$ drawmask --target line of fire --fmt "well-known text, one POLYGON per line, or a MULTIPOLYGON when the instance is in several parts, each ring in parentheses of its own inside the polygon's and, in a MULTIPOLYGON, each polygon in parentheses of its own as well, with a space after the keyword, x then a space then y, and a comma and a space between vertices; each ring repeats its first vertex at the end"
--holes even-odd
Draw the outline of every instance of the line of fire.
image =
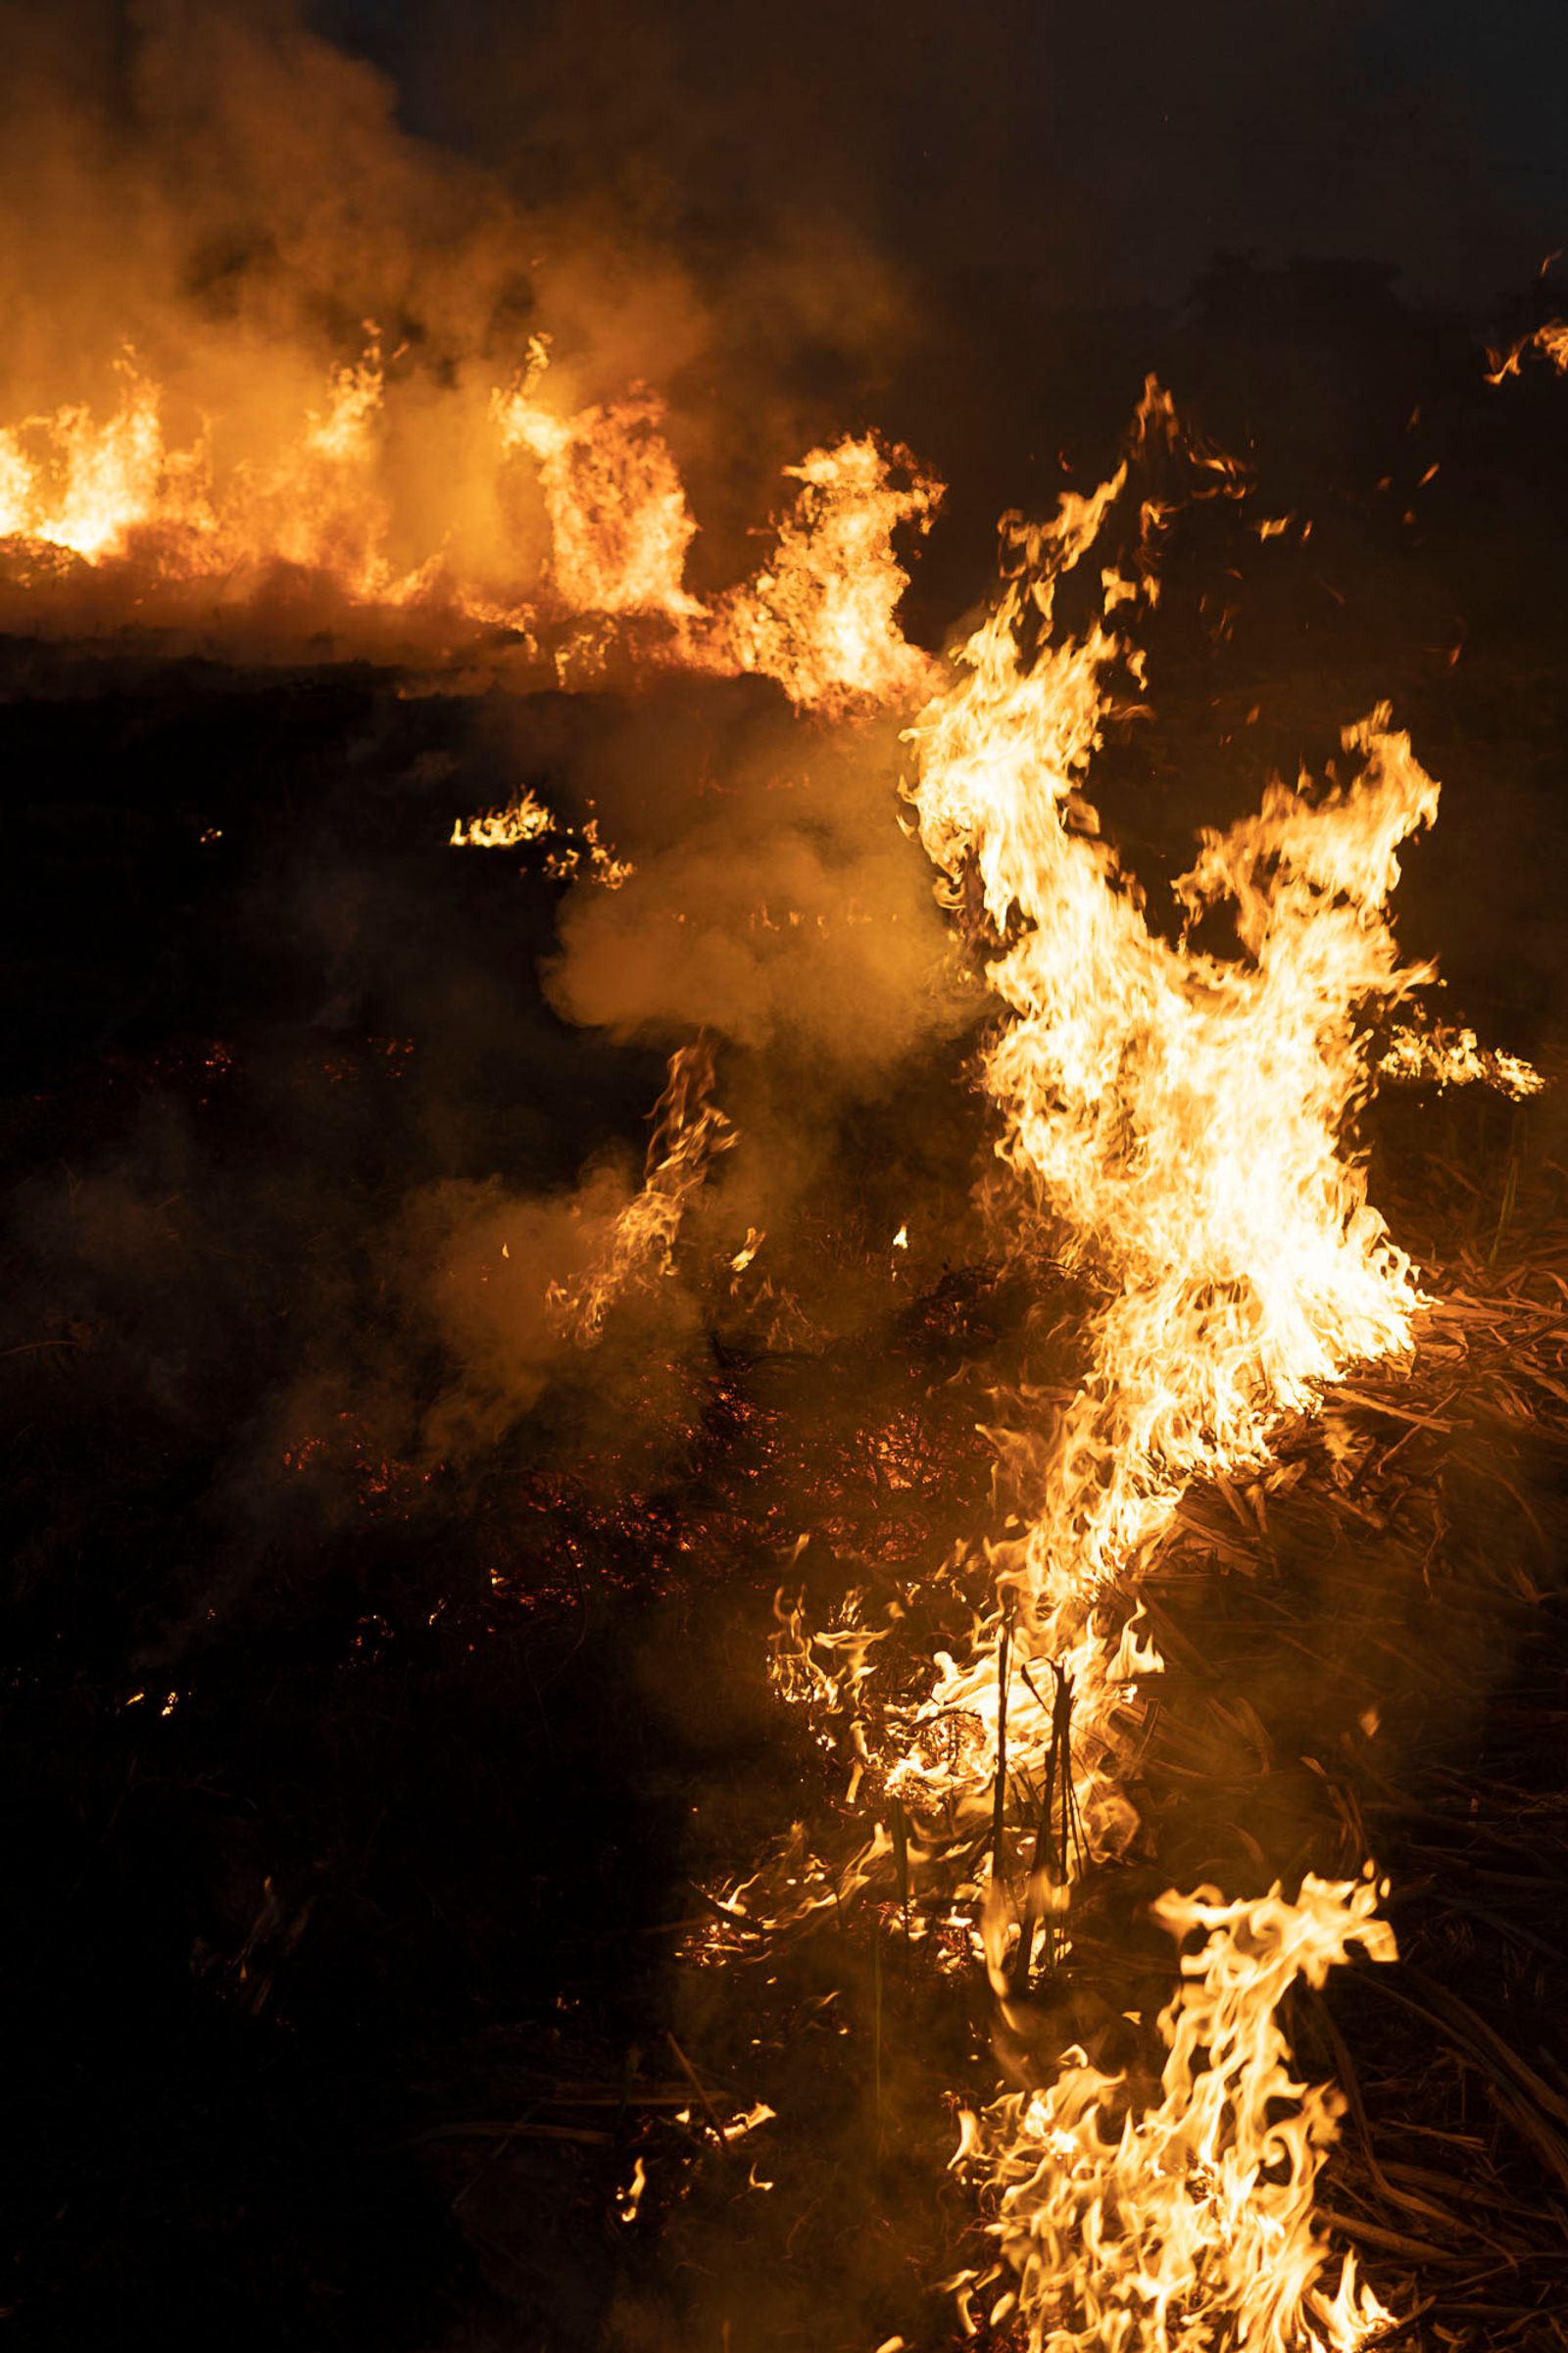
POLYGON ((73 2, 3 10, 0 690, 6 842, 7 1886, 8 2342, 331 2353, 1490 2353, 1568 2346, 1568 1178, 1563 1083, 1568 439, 1567 163, 1555 153, 1568 28, 1533 3, 1502 30, 1408 8, 1090 26, 1058 11, 648 9, 73 2))

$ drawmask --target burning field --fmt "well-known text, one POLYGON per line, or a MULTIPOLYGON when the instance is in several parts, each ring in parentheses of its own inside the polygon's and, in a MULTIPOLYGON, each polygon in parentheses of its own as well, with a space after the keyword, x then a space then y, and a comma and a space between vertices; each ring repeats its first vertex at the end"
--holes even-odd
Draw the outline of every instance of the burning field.
POLYGON ((824 104, 816 198, 778 206, 767 58, 739 98, 617 17, 635 95, 563 15, 521 46, 539 85, 511 174, 493 154, 512 54, 481 10, 451 33, 483 53, 460 152, 404 128, 388 74, 280 10, 19 14, 3 186, 13 329, 0 372, 0 688, 9 832, 8 1284, 11 2271, 0 2309, 16 2343, 648 2353, 1364 2353, 1568 2345, 1568 1633, 1563 1613, 1568 1323, 1560 969, 1568 342, 1547 270, 1472 323, 1361 260, 1208 259, 1185 301, 1094 306, 980 274, 911 193, 920 264, 864 208, 861 116, 824 104))

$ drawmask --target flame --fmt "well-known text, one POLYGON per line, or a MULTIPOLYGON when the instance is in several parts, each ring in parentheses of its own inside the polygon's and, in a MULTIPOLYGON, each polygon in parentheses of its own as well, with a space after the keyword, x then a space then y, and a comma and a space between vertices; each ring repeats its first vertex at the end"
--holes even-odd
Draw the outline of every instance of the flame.
POLYGON ((456 819, 449 846, 500 850, 518 849, 555 831, 558 824, 551 810, 527 789, 508 808, 488 810, 469 819, 456 819))
POLYGON ((1380 1075, 1408 1083, 1434 1083, 1442 1090, 1451 1085, 1485 1084, 1519 1101, 1542 1091, 1545 1080, 1529 1061, 1498 1049, 1483 1048, 1470 1027, 1452 1028, 1441 1023, 1422 1031, 1403 1023, 1396 1027, 1378 1067, 1380 1075))
POLYGON ((686 555, 695 530, 675 462, 661 432, 662 403, 645 393, 562 417, 537 397, 548 361, 548 343, 534 338, 528 370, 514 391, 493 395, 492 408, 504 450, 524 449, 535 458, 553 533, 553 581, 558 600, 572 613, 657 613, 681 621, 705 610, 682 585, 686 555))
POLYGON ((617 2210, 618 2219, 624 2224, 632 2224, 636 2219, 647 2184, 647 2171, 644 2159, 640 2156, 635 2159, 630 2183, 618 2203, 617 2210))
POLYGON ((803 485, 794 509, 778 523, 776 553, 753 583, 730 601, 722 626, 736 666, 773 677, 801 704, 841 704, 859 698, 894 702, 928 687, 934 674, 929 659, 903 639, 895 613, 909 578, 894 553, 893 532, 905 523, 926 531, 944 493, 903 447, 885 448, 869 435, 812 451, 787 473, 803 485))
MULTIPOLYGON (((1152 549, 1166 507, 1129 494, 1133 466, 1160 453, 1191 467, 1197 497, 1225 491, 1235 471, 1183 431, 1168 398, 1150 380, 1127 460, 1089 496, 1066 492, 1052 522, 1004 524, 1009 575, 997 606, 957 656, 957 674, 915 720, 911 801, 947 905, 968 920, 1004 1016, 983 1060, 1017 1216, 1012 1254, 1048 1248, 1099 1290, 1082 1384, 1049 1428, 999 1434, 997 1447, 1018 1513, 987 1547, 997 1596, 964 1660, 941 1654, 935 1690, 911 1712, 886 1786, 931 1826, 926 1845, 956 1851, 978 1835, 991 1855, 983 1942, 1004 2008, 1029 1990, 1037 1931, 1046 1926, 1048 1966, 1075 1857, 1119 1852, 1137 1824, 1120 1780, 1121 1720, 1136 1685, 1161 1661, 1111 1593, 1151 1555, 1191 1481, 1258 1471, 1281 1416, 1305 1409, 1355 1360, 1407 1353, 1419 1294, 1414 1269, 1373 1206, 1346 1131, 1374 1084, 1368 1015, 1435 976, 1400 960, 1388 911, 1405 840, 1436 817, 1439 792, 1384 705, 1343 730, 1349 781, 1268 785, 1257 814, 1200 836, 1197 859, 1176 884, 1176 937, 1152 926, 1143 895, 1103 838, 1085 789, 1107 718, 1145 690, 1143 656, 1110 618, 1155 596, 1152 549), (1100 612, 1075 634, 1057 624, 1057 588, 1130 509, 1138 537, 1131 569, 1102 567, 1100 612), (1004 1807, 1009 1782, 1045 1792, 1036 1823, 1010 1834, 1004 1807), (1224 907, 1235 936, 1227 955, 1194 937, 1224 907), (1033 1844, 1018 1926, 1009 1851, 1033 1844)), ((990 2176, 1001 2251, 1018 2278, 992 2317, 1019 2309, 1035 2353, 1088 2353, 1088 2348, 1355 2347, 1384 2315, 1348 2264, 1332 2301, 1316 2285, 1326 2252, 1312 2222, 1312 2184, 1334 2133, 1335 2095, 1292 2083, 1274 2010, 1298 1973, 1314 1983, 1356 1942, 1380 1960, 1394 1953, 1371 1887, 1306 1880, 1298 1900, 1166 1896, 1159 1917, 1209 1936, 1161 2025, 1167 2055, 1157 2102, 1096 2071, 1079 2050, 1048 2090, 1005 2098, 965 2129, 964 2157, 990 2176)))
POLYGON ((743 1274, 753 1263, 765 1238, 765 1232, 754 1227, 749 1227, 744 1245, 732 1254, 729 1264, 732 1271, 738 1275, 743 1274))
MULTIPOLYGON (((100 424, 85 406, 70 405, 0 431, 0 537, 24 537, 89 560, 122 545, 127 532, 158 510, 170 467, 164 444, 159 390, 126 356, 117 365, 123 388, 120 406, 100 424)), ((194 450, 180 469, 186 485, 199 469, 194 450)))
MULTIPOLYGON (((1142 660, 1101 615, 1079 637, 1054 633, 1057 582, 1087 556, 1127 488, 1127 464, 1087 499, 1068 492, 1054 524, 1009 527, 1016 575, 960 656, 960 676, 916 721, 914 801, 923 839, 955 907, 972 872, 996 949, 985 969, 1008 1015, 985 1056, 985 1081, 1004 1122, 998 1148, 1033 1215, 1052 1219, 1056 1249, 1099 1282, 1090 1369, 1049 1443, 1024 1436, 1008 1449, 1028 1506, 1026 1529, 992 1547, 1002 1603, 1015 1618, 1011 1689, 999 1690, 1001 1608, 966 1666, 948 1665, 929 1709, 958 1711, 975 1729, 942 1794, 986 1805, 1002 1706, 1022 1744, 1048 1737, 1051 1706, 1026 1680, 1029 1657, 1054 1659, 1074 1680, 1077 1729, 1090 1753, 1109 1754, 1119 1677, 1095 1616, 1097 1596, 1162 1533, 1195 1476, 1248 1472, 1265 1460, 1271 1427, 1357 1358, 1403 1353, 1419 1296, 1412 1268, 1368 1201, 1364 1168, 1340 1151, 1345 1122, 1368 1092, 1361 1012, 1432 976, 1400 964, 1387 913, 1401 841, 1435 816, 1439 791, 1382 707, 1343 736, 1361 772, 1345 786, 1270 785, 1258 815, 1202 838, 1197 862, 1175 887, 1188 929, 1174 944, 1155 931, 1081 791, 1121 675, 1141 686, 1142 660), (1232 903, 1240 955, 1227 958, 1192 945, 1190 927, 1223 900, 1232 903)), ((1079 1793, 1093 1849, 1115 1850, 1132 1827, 1112 1774, 1090 1769, 1079 1793)), ((1152 386, 1139 416, 1139 444, 1177 433, 1169 404, 1152 386)), ((900 1778, 936 1795, 929 1768, 906 1759, 900 1778)), ((1125 603, 1120 574, 1109 574, 1106 602, 1125 603)))
POLYGON ((1500 384, 1506 377, 1520 375, 1523 357, 1532 350, 1540 350, 1559 372, 1568 372, 1568 320, 1557 319, 1546 322, 1519 340, 1504 353, 1489 351, 1487 380, 1494 385, 1500 384))
POLYGON ((571 1286, 552 1283, 545 1298, 556 1328, 585 1347, 597 1340, 612 1304, 627 1289, 673 1273, 675 1244, 690 1195, 705 1179, 710 1160, 739 1142, 739 1132, 710 1100, 714 1077, 712 1051, 707 1039, 699 1039, 671 1055, 666 1086, 656 1106, 643 1188, 619 1214, 597 1262, 571 1286))
POLYGON ((706 605, 685 584, 686 560, 697 528, 664 428, 664 404, 645 387, 571 411, 550 398, 548 338, 534 337, 521 378, 488 396, 488 493, 503 544, 478 567, 443 541, 409 559, 388 478, 387 365, 374 321, 358 358, 329 371, 323 398, 283 426, 268 456, 215 462, 216 425, 176 448, 166 434, 164 386, 127 351, 117 364, 121 397, 106 415, 73 403, 0 429, 0 532, 12 573, 35 589, 73 564, 125 567, 134 606, 148 589, 205 584, 230 606, 255 593, 280 564, 319 577, 352 604, 454 617, 479 630, 503 626, 525 639, 530 621, 576 622, 579 633, 554 656, 564 684, 580 685, 605 668, 616 626, 642 623, 634 657, 657 666, 769 676, 799 705, 836 711, 920 697, 933 682, 930 661, 903 637, 896 612, 908 578, 893 548, 899 527, 927 528, 943 490, 905 451, 867 436, 814 449, 786 475, 801 487, 775 527, 775 550, 754 578, 706 605), (550 529, 545 571, 505 520, 518 461, 531 464, 550 529))
POLYGON ((376 485, 384 373, 376 329, 367 320, 368 342, 359 360, 329 372, 324 406, 306 410, 294 436, 266 464, 234 465, 220 483, 206 429, 183 448, 170 447, 164 427, 164 391, 128 352, 116 364, 122 389, 118 407, 100 419, 82 405, 68 405, 0 431, 0 538, 94 563, 133 562, 157 580, 228 579, 285 563, 330 574, 351 597, 394 604, 411 602, 430 587, 431 566, 399 573, 385 554, 390 515, 376 485))
POLYGON ((1391 2316, 1345 2260, 1332 2298, 1318 2285, 1329 2252, 1312 2222, 1312 2186, 1337 2134, 1342 2095, 1295 2081, 1276 2012, 1298 1977, 1316 1987, 1358 1944, 1377 1962, 1395 1958, 1393 1932, 1373 1916, 1378 1892, 1371 1880, 1339 1884, 1307 1876, 1294 1904, 1274 1886, 1265 1897, 1227 1904, 1213 1888, 1161 1897, 1153 1913, 1178 1937, 1202 1931, 1202 1948, 1182 1958, 1183 1985, 1157 2024, 1165 2051, 1159 2100, 1139 2108, 1124 2078, 1103 2075, 1075 2049, 1049 2089, 1002 2097, 982 2118, 966 2117, 956 2164, 988 2169, 999 2200, 992 2231, 1019 2282, 1015 2301, 1032 2353, 1098 2353, 1118 2346, 1150 2353, 1200 2353, 1236 2343, 1251 2353, 1290 2353, 1301 2346, 1349 2353, 1391 2316))
POLYGON ((601 836, 597 815, 589 814, 577 828, 564 822, 527 788, 506 808, 492 809, 466 820, 458 817, 448 838, 450 847, 502 851, 518 850, 547 839, 556 843, 544 859, 544 872, 554 880, 585 880, 608 890, 618 889, 637 871, 633 862, 616 855, 601 836))

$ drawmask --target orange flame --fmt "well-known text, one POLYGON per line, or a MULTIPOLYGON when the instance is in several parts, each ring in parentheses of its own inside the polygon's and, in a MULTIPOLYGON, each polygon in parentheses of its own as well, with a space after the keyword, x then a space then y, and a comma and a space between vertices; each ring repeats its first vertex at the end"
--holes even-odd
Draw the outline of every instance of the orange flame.
MULTIPOLYGON (((1344 731, 1350 782, 1268 786, 1257 815, 1201 836, 1196 862, 1174 887, 1184 923, 1174 943, 1151 926, 1142 894, 1103 840, 1084 787, 1118 692, 1144 687, 1143 658, 1109 618, 1153 594, 1149 546, 1163 510, 1143 502, 1134 578, 1106 566, 1100 613, 1076 636, 1057 628, 1057 585, 1089 557, 1128 493, 1130 460, 1090 495, 1065 494, 1053 523, 1007 527, 1014 566, 997 608, 959 653, 959 673, 915 721, 912 802, 946 900, 987 942, 986 977, 1005 1011, 983 1064, 1026 1226, 1100 1289, 1084 1381, 1050 1432, 998 1439, 1020 1515, 988 1548, 998 1600, 965 1661, 946 1657, 888 1785, 969 1838, 993 1817, 985 1944, 1004 2006, 1028 1974, 1029 1953, 1009 1956, 1008 1864, 997 1791, 1005 1772, 1042 1786, 1071 1697, 1073 1825, 1092 1854, 1119 1851, 1136 1824, 1119 1776, 1118 1711, 1159 1655, 1103 1603, 1162 1537, 1192 1480, 1259 1470, 1281 1415, 1305 1409, 1354 1360, 1406 1353, 1419 1294, 1412 1262, 1393 1242, 1343 1137, 1374 1082, 1366 1008, 1396 1004, 1434 973, 1400 961, 1388 912, 1403 841, 1435 818, 1439 792, 1383 706, 1344 731), (1196 946, 1195 925, 1223 905, 1232 910, 1235 954, 1196 946)), ((1001 2195, 998 2239, 1018 2279, 993 2317, 1019 2309, 1035 2353, 1138 2345, 1194 2353, 1234 2340, 1267 2353, 1307 2345, 1348 2353, 1385 2315, 1347 2265, 1332 2302, 1316 2288, 1325 2251, 1312 2223, 1311 2186, 1334 2133, 1335 2095, 1291 2082, 1274 2009, 1297 1973, 1315 1982, 1355 1943, 1392 1958, 1371 1888, 1305 1881, 1298 1901, 1165 1897, 1160 1917, 1210 1936, 1161 2025, 1168 2052, 1159 2101, 1144 2106, 1074 2052, 1050 2090, 1003 2100, 964 2138, 1001 2195)), ((1225 465, 1183 435, 1168 398, 1149 383, 1132 455, 1157 440, 1223 481, 1225 465)), ((1069 1840, 1055 1852, 1037 1831, 1023 1940, 1043 1903, 1058 1908, 1069 1840)))
POLYGON ((597 1341, 611 1306, 630 1286, 647 1284, 674 1272, 674 1248, 690 1195, 702 1184, 712 1159, 739 1142, 739 1132, 710 1100, 715 1075, 710 1044, 701 1039, 678 1050, 670 1058, 666 1088, 657 1103, 643 1188, 620 1213, 596 1263, 573 1285, 551 1284, 545 1298, 555 1327, 585 1347, 597 1341))
POLYGON ((930 660, 904 640, 894 616, 908 577, 894 554, 893 531, 902 523, 927 530, 943 490, 902 447, 885 451, 870 435, 812 451, 787 473, 804 484, 793 513, 780 520, 775 558, 729 605, 724 617, 726 643, 738 667, 775 677, 799 704, 841 704, 858 698, 894 702, 929 686, 935 674, 930 660), (904 488, 889 478, 894 468, 907 475, 904 488))
POLYGON ((1124 2079, 1102 2075, 1076 2049, 1049 2090, 1004 2096, 980 2119, 967 2117, 956 2164, 988 2166, 1001 2199, 992 2231, 1020 2283, 992 2316, 1018 2309, 1032 2353, 1091 2353, 1136 2345, 1142 2353, 1203 2353, 1236 2343, 1251 2353, 1352 2353, 1390 2316, 1346 2258, 1332 2298, 1318 2284, 1329 2254, 1312 2222, 1312 2186, 1337 2133, 1342 2095, 1295 2081, 1276 2011, 1298 1977, 1318 1987, 1357 1944, 1378 1962, 1396 1958, 1392 1931, 1373 1916, 1378 1893, 1371 1882, 1329 1883, 1308 1875, 1294 1904, 1275 1886, 1264 1898, 1226 1904, 1214 1888, 1161 1897, 1153 1912, 1178 1937, 1203 1931, 1202 1949, 1182 1959, 1183 1985, 1158 2022, 1166 2053, 1157 2102, 1139 2109, 1124 2079))
POLYGON ((1394 1030, 1388 1050, 1377 1066, 1381 1076, 1410 1083, 1433 1083, 1441 1090, 1452 1085, 1485 1084, 1519 1101, 1543 1091, 1544 1079, 1529 1061, 1500 1050, 1483 1048, 1472 1028, 1451 1028, 1439 1022, 1427 1031, 1403 1023, 1394 1030))
MULTIPOLYGON (((184 500, 171 500, 170 464, 165 452, 159 392, 127 357, 118 365, 124 388, 120 408, 100 425, 82 406, 68 406, 0 432, 0 537, 25 537, 90 560, 122 546, 128 531, 151 516, 162 503, 189 515, 184 500)), ((200 472, 197 452, 187 453, 182 489, 200 472)))
POLYGON ((514 392, 492 396, 492 409, 505 450, 523 448, 535 458, 554 535, 553 575, 556 594, 570 613, 658 613, 679 621, 704 611, 682 585, 687 551, 696 531, 673 457, 659 430, 663 405, 647 394, 559 417, 536 396, 549 357, 544 338, 534 338, 529 370, 514 392))
POLYGON ((1494 385, 1500 384, 1506 377, 1520 375, 1523 357, 1532 350, 1540 350, 1559 372, 1568 372, 1568 320, 1550 320, 1523 337, 1504 353, 1489 350, 1487 380, 1494 385))
MULTIPOLYGON (((1031 1499, 1026 1529, 992 1547, 1003 1598, 1018 1619, 1006 1706, 1015 1741, 1048 1737, 1050 1709, 1022 1676, 1030 1655, 1052 1657, 1075 1678, 1078 1727, 1092 1756, 1108 1757, 1120 1681, 1154 1664, 1151 1653, 1112 1655, 1095 1623, 1096 1596, 1165 1530, 1190 1480, 1258 1467, 1279 1415, 1302 1408, 1353 1359, 1405 1351, 1418 1296, 1412 1268, 1367 1201, 1364 1169, 1340 1152, 1343 1123, 1368 1091, 1360 1011, 1432 976, 1400 965, 1386 910, 1402 839, 1435 815, 1438 792, 1383 708, 1344 733, 1361 773, 1328 790, 1271 785, 1259 815, 1203 840, 1194 868, 1175 886, 1189 924, 1223 899, 1233 904, 1241 955, 1228 959, 1156 934, 1081 792, 1120 671, 1140 682, 1141 658, 1101 616, 1079 637, 1054 635, 1055 586, 1090 552, 1127 484, 1126 465, 1087 499, 1068 493, 1054 525, 1012 530, 1019 567, 997 609, 961 652, 962 674, 917 720, 915 804, 922 837, 955 905, 971 870, 999 949, 986 972, 1009 1016, 985 1057, 986 1084, 1004 1120, 997 1150, 1054 1231, 1054 1247, 1099 1279, 1090 1372, 1049 1443, 1019 1437, 1008 1449, 1031 1499)), ((942 1794, 982 1809, 995 1766, 999 1616, 965 1667, 949 1662, 930 1711, 956 1710, 975 1728, 942 1794)), ((1093 1769, 1080 1791, 1092 1847, 1122 1845, 1132 1822, 1110 1771, 1093 1769)), ((1152 389, 1139 431, 1172 428, 1168 409, 1152 389)), ((912 1795, 931 1770, 906 1758, 900 1777, 912 1795)), ((1125 582, 1108 573, 1106 601, 1125 605, 1125 582)))
POLYGON ((663 403, 644 389, 565 413, 547 398, 548 341, 536 336, 521 379, 489 397, 491 491, 498 496, 520 457, 534 466, 551 536, 543 581, 537 560, 503 546, 482 577, 439 544, 412 563, 395 554, 398 517, 387 485, 386 370, 374 322, 366 321, 368 342, 358 361, 330 371, 324 404, 309 408, 270 457, 216 466, 208 428, 183 448, 169 445, 161 385, 128 354, 120 361, 121 400, 104 417, 73 404, 0 430, 0 534, 13 571, 33 586, 74 564, 124 568, 133 589, 206 582, 231 605, 250 595, 280 564, 319 577, 353 605, 450 614, 473 626, 523 629, 531 617, 598 624, 557 656, 558 669, 575 685, 606 666, 606 625, 650 620, 664 634, 635 639, 635 657, 658 666, 770 676, 800 705, 842 709, 915 697, 931 684, 931 664, 900 632, 896 611, 908 578, 892 544, 899 526, 927 527, 942 491, 904 452, 866 437, 813 450, 789 474, 802 488, 778 525, 776 552, 754 579, 707 606, 685 586, 685 564, 697 527, 663 429, 663 403))

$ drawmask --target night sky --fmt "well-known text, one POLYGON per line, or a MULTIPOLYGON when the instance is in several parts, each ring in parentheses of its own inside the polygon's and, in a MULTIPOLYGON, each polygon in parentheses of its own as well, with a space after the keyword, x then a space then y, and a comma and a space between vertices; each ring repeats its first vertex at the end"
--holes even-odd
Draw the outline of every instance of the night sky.
POLYGON ((1392 265, 1408 299, 1487 309, 1568 235, 1567 13, 1552 0, 1514 0, 1496 10, 1453 0, 1288 0, 1264 8, 1208 0, 1194 9, 1131 0, 1112 11, 1047 0, 1002 0, 981 12, 876 0, 773 13, 697 0, 656 9, 610 0, 553 7, 346 0, 317 13, 321 25, 397 75, 406 124, 485 158, 536 200, 591 180, 638 219, 659 216, 698 238, 813 215, 852 227, 911 264, 1004 271, 1049 303, 1172 303, 1215 250, 1372 258, 1392 265))

